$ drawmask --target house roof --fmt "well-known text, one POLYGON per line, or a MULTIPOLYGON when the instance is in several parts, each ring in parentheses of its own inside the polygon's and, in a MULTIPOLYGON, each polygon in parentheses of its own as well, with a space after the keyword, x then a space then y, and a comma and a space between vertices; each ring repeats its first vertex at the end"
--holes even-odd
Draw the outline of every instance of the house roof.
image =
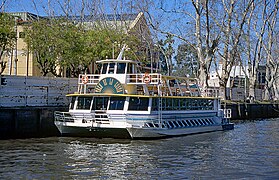
POLYGON ((131 21, 135 20, 138 14, 101 14, 97 15, 93 15, 77 16, 55 16, 55 18, 63 18, 67 17, 69 19, 80 22, 84 22, 101 21, 131 21))
POLYGON ((12 13, 8 13, 11 15, 19 18, 19 20, 24 21, 30 21, 40 19, 40 18, 45 19, 45 17, 41 16, 39 16, 35 14, 28 12, 10 12, 12 13))

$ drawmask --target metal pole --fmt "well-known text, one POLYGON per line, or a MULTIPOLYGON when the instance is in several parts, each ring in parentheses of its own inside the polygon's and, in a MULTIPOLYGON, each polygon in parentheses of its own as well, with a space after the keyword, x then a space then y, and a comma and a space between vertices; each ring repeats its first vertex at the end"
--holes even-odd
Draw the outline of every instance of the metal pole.
POLYGON ((17 75, 17 60, 18 62, 17 55, 17 39, 18 41, 17 32, 17 17, 15 17, 15 30, 16 36, 15 45, 15 49, 14 64, 14 75, 17 75))

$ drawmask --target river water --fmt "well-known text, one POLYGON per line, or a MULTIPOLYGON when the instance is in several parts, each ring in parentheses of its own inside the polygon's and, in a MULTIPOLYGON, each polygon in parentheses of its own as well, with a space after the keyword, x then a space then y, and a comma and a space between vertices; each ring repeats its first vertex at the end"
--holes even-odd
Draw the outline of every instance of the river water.
POLYGON ((279 179, 279 119, 270 119, 269 120, 238 122, 235 125, 235 129, 230 131, 209 133, 157 140, 125 140, 105 139, 73 138, 57 137, 9 140, 0 140, 0 179, 279 179))

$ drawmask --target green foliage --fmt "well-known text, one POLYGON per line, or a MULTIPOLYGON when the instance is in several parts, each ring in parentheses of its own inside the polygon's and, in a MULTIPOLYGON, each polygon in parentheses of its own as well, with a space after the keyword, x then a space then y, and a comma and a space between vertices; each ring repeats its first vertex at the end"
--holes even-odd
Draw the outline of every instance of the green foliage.
MULTIPOLYGON (((70 71, 71 76, 76 77, 81 73, 86 71, 86 70, 89 65, 97 60, 108 58, 112 58, 113 50, 116 57, 120 50, 119 44, 122 46, 125 42, 131 49, 136 47, 137 42, 133 36, 129 36, 121 32, 111 29, 106 29, 98 28, 89 30, 85 30, 85 27, 79 24, 77 25, 65 20, 41 20, 33 23, 31 28, 26 28, 27 37, 25 40, 29 46, 30 49, 35 53, 37 62, 44 76, 49 73, 51 73, 56 76, 60 76, 63 69, 71 70, 70 71), (60 72, 56 70, 60 68, 60 72)), ((133 58, 134 54, 132 51, 128 51, 125 56, 133 58)))
POLYGON ((27 27, 25 30, 26 36, 25 40, 29 48, 29 50, 33 51, 34 54, 37 62, 42 72, 42 75, 45 76, 49 73, 51 73, 57 76, 58 76, 56 72, 56 61, 58 54, 58 49, 60 44, 59 39, 58 40, 57 36, 59 33, 59 29, 53 21, 52 25, 48 20, 41 20, 32 23, 32 27, 27 27))
POLYGON ((198 68, 198 57, 197 52, 194 47, 188 44, 182 44, 180 45, 179 45, 177 50, 177 54, 174 59, 175 59, 176 63, 176 67, 173 69, 175 70, 174 75, 180 75, 192 77, 197 77, 198 68))
POLYGON ((158 42, 159 52, 159 57, 161 64, 162 72, 168 74, 166 75, 171 75, 173 68, 172 57, 174 53, 173 42, 174 44, 173 36, 171 35, 167 35, 165 40, 161 40, 158 42))
POLYGON ((3 62, 2 60, 5 53, 9 53, 11 51, 15 44, 16 38, 16 34, 14 28, 15 22, 13 17, 5 13, 0 13, 0 73, 1 75, 6 66, 6 62, 3 62))

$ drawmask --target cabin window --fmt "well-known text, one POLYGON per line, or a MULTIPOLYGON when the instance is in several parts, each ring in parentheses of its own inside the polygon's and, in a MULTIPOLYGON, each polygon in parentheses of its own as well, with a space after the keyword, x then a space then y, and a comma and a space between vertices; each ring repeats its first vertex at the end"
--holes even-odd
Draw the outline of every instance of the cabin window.
POLYGON ((154 98, 152 100, 152 111, 158 111, 159 104, 159 100, 160 99, 154 98))
POLYGON ((71 97, 71 100, 69 108, 70 110, 74 109, 74 105, 75 103, 76 97, 71 97))
POLYGON ((115 63, 110 63, 109 66, 108 74, 114 74, 115 63))
POLYGON ((129 103, 128 110, 141 111, 146 111, 148 110, 148 106, 149 98, 142 98, 134 97, 130 97, 129 103))
POLYGON ((78 99, 77 108, 75 109, 84 109, 89 110, 90 108, 92 97, 78 97, 78 99))
POLYGON ((207 109, 209 110, 213 110, 214 108, 214 101, 212 100, 207 100, 207 109))
POLYGON ((166 110, 166 98, 162 98, 162 110, 166 110))
POLYGON ((133 64, 129 63, 128 62, 127 74, 132 74, 133 72, 133 64))
POLYGON ((172 100, 174 99, 168 98, 167 97, 166 110, 172 110, 173 108, 173 104, 172 100))
POLYGON ((107 97, 95 97, 93 103, 92 110, 105 110, 107 109, 108 101, 109 98, 107 97))
POLYGON ((108 63, 107 65, 107 63, 104 63, 102 69, 102 74, 106 74, 107 70, 108 63))
POLYGON ((123 110, 126 97, 111 97, 110 100, 109 110, 123 110))
POLYGON ((124 74, 125 73, 126 63, 118 63, 117 68, 117 74, 124 74))
POLYGON ((179 110, 180 108, 180 99, 176 98, 178 99, 173 99, 173 106, 174 110, 179 110))

